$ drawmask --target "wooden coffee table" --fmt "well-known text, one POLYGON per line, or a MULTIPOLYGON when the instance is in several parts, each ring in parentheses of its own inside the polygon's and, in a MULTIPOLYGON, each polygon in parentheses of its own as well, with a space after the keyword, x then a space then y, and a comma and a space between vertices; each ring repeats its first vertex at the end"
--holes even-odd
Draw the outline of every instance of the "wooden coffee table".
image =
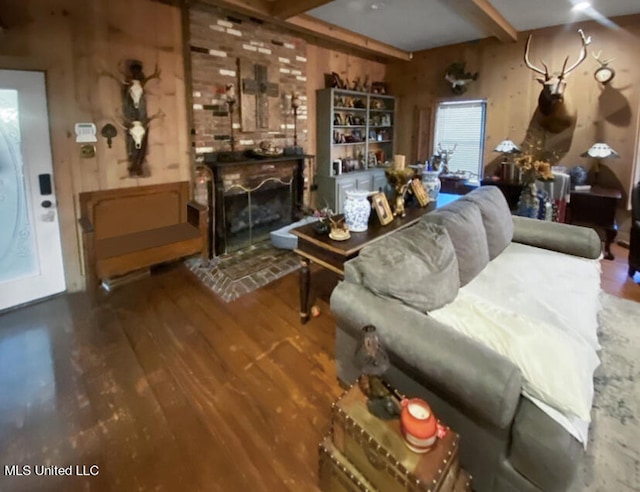
POLYGON ((310 262, 332 271, 342 278, 344 274, 344 263, 357 256, 364 247, 394 232, 410 226, 418 222, 423 215, 457 199, 461 195, 452 195, 440 193, 436 202, 431 202, 426 207, 406 208, 406 217, 397 219, 385 226, 381 226, 375 217, 366 232, 352 233, 350 238, 344 241, 331 240, 327 234, 318 234, 311 223, 291 230, 290 233, 298 237, 297 248, 293 251, 298 254, 301 260, 300 281, 300 317, 303 324, 309 320, 310 262))

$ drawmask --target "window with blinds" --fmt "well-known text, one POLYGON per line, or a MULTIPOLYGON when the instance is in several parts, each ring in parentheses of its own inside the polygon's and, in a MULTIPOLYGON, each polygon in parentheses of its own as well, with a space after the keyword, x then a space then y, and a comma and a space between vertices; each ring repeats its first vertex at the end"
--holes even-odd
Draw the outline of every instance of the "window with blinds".
POLYGON ((473 176, 482 177, 484 136, 485 126, 486 100, 474 100, 472 101, 453 101, 440 103, 437 108, 434 135, 434 151, 440 145, 445 149, 452 149, 456 146, 448 165, 450 172, 466 171, 473 176))

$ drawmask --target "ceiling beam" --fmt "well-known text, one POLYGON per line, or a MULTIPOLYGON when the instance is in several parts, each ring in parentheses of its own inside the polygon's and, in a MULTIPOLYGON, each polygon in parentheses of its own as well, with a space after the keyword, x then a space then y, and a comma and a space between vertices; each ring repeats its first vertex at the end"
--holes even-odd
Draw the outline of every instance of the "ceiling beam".
POLYGON ((282 19, 286 19, 306 12, 331 2, 333 0, 276 0, 272 2, 271 11, 272 16, 282 19))
MULTIPOLYGON (((254 16, 263 20, 267 20, 271 17, 270 12, 270 6, 271 2, 267 0, 203 0, 203 3, 217 6, 250 16, 254 16)), ((198 2, 189 2, 193 4, 198 2)))
POLYGON ((462 16, 484 31, 491 34, 503 42, 513 42, 517 41, 517 31, 488 0, 449 0, 446 4, 452 6, 462 16))
MULTIPOLYGON (((359 51, 387 58, 393 58, 407 61, 413 57, 411 53, 326 22, 307 15, 296 15, 285 20, 277 18, 271 15, 271 2, 267 0, 203 0, 204 3, 221 7, 247 15, 302 33, 314 36, 321 39, 344 45, 359 51)), ((312 0, 299 0, 301 4, 309 5, 312 0)))
POLYGON ((412 59, 412 53, 402 50, 390 45, 375 40, 363 35, 342 28, 307 15, 299 15, 286 20, 287 25, 293 26, 294 29, 325 39, 343 44, 378 55, 381 55, 387 58, 393 58, 407 61, 412 59))

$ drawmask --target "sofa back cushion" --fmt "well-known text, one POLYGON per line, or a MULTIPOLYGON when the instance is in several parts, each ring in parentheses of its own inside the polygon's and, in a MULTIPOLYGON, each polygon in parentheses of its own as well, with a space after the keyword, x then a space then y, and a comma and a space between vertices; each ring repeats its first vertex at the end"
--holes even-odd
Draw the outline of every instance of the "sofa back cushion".
POLYGON ((486 232, 489 254, 491 260, 498 256, 512 241, 514 231, 514 227, 511 213, 507 202, 502 192, 495 186, 482 186, 461 198, 462 201, 469 201, 475 204, 480 210, 484 227, 486 232))
POLYGON ((420 221, 426 223, 434 223, 442 226, 447 230, 455 251, 458 265, 460 286, 464 286, 483 270, 489 261, 489 255, 487 237, 479 207, 469 201, 457 200, 445 206, 425 215, 420 221))
POLYGON ((364 286, 377 295, 396 299, 422 312, 427 312, 439 308, 452 301, 457 295, 459 287, 458 266, 453 246, 446 230, 437 224, 420 223, 414 226, 387 236, 364 248, 358 258, 348 264, 354 264, 358 271, 360 280, 364 286))

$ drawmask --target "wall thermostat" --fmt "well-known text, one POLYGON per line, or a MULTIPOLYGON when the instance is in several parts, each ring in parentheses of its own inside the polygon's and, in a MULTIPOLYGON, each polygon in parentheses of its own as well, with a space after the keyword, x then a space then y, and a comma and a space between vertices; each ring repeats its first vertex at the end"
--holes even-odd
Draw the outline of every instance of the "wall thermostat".
POLYGON ((92 143, 97 142, 96 133, 96 125, 92 123, 75 123, 76 143, 92 143))

